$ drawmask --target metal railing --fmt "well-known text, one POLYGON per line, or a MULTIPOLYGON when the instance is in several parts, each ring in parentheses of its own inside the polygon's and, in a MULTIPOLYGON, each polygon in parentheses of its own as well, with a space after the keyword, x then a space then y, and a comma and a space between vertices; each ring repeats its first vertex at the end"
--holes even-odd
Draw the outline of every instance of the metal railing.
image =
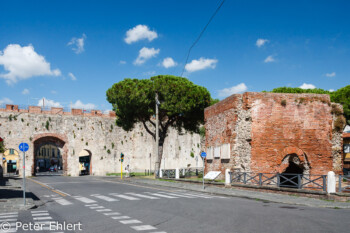
POLYGON ((242 172, 231 172, 230 177, 231 183, 237 182, 239 183, 256 185, 261 186, 269 186, 282 187, 302 189, 320 189, 326 192, 326 183, 327 175, 309 175, 299 174, 277 173, 264 173, 242 172))
POLYGON ((339 175, 338 188, 338 192, 342 192, 347 191, 345 192, 350 192, 350 177, 349 175, 343 176, 345 175, 339 175))
POLYGON ((176 169, 166 169, 162 170, 162 173, 163 177, 171 178, 175 178, 176 174, 174 173, 176 173, 176 169))
POLYGON ((180 178, 196 177, 197 175, 197 177, 201 175, 203 175, 203 168, 201 167, 188 167, 186 168, 181 168, 180 171, 180 178))

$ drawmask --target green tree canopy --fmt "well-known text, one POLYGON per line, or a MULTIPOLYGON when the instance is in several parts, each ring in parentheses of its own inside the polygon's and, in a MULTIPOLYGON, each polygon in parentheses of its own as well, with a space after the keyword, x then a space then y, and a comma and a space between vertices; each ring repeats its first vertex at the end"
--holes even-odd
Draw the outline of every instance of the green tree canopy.
POLYGON ((321 89, 303 89, 299 88, 283 87, 276 88, 271 91, 273 93, 307 93, 322 94, 326 94, 330 95, 330 98, 332 102, 339 103, 343 105, 344 113, 345 118, 347 119, 347 123, 350 124, 350 85, 349 85, 332 92, 321 89))
POLYGON ((188 131, 198 133, 200 125, 204 123, 204 109, 215 102, 211 97, 209 92, 206 88, 196 85, 185 78, 168 75, 160 75, 145 79, 125 79, 115 84, 107 90, 107 99, 112 105, 117 117, 116 124, 128 132, 133 129, 136 123, 141 122, 144 126, 147 132, 155 139, 155 107, 156 103, 155 98, 156 92, 160 103, 159 108, 159 149, 158 167, 162 157, 162 149, 169 127, 174 127, 179 130, 184 129, 188 131))

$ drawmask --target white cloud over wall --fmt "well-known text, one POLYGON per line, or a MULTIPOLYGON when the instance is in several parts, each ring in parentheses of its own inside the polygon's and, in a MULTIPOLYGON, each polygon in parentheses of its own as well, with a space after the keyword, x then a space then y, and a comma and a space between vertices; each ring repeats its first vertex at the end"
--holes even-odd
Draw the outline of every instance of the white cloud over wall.
POLYGON ((75 109, 87 109, 85 110, 97 109, 97 106, 95 104, 89 103, 85 104, 79 100, 78 100, 70 106, 75 109))
POLYGON ((131 29, 130 29, 126 32, 126 36, 124 39, 124 41, 128 44, 130 44, 138 41, 141 40, 148 39, 146 40, 151 41, 157 38, 158 36, 157 32, 155 31, 151 31, 147 25, 142 25, 140 24, 131 29))
POLYGON ((73 37, 70 42, 68 42, 67 46, 71 46, 72 50, 77 54, 79 54, 83 52, 84 52, 85 49, 84 48, 86 36, 84 33, 81 38, 77 38, 73 37))
POLYGON ((33 45, 23 46, 23 47, 17 44, 10 44, 2 51, 0 51, 0 65, 4 65, 4 70, 8 72, 4 74, 0 74, 0 78, 6 79, 7 84, 13 84, 20 80, 28 79, 35 76, 41 76, 45 75, 52 76, 57 76, 61 75, 60 69, 51 70, 50 63, 46 61, 44 57, 35 52, 33 45))
POLYGON ((38 102, 37 106, 46 107, 62 107, 62 106, 59 102, 55 102, 54 100, 47 99, 44 97, 42 98, 38 101, 38 102))
POLYGON ((202 57, 198 60, 193 60, 189 63, 185 65, 185 67, 186 71, 191 72, 193 72, 209 68, 214 69, 215 69, 216 65, 218 61, 217 59, 210 59, 202 57))
POLYGON ((160 49, 151 48, 143 47, 139 52, 139 54, 135 61, 134 62, 135 65, 140 65, 144 63, 151 58, 157 56, 159 54, 160 50, 160 49))
POLYGON ((245 92, 248 88, 247 87, 244 83, 241 83, 235 86, 233 86, 229 88, 225 88, 221 90, 218 91, 218 96, 223 98, 227 97, 231 95, 245 92))
POLYGON ((0 100, 0 105, 5 104, 11 104, 14 102, 10 99, 5 97, 1 99, 0 100))
POLYGON ((166 57, 168 58, 164 58, 162 62, 162 66, 165 68, 170 68, 175 66, 178 64, 170 57, 166 57))
POLYGON ((302 89, 314 89, 317 87, 315 85, 311 84, 304 83, 299 87, 302 89))

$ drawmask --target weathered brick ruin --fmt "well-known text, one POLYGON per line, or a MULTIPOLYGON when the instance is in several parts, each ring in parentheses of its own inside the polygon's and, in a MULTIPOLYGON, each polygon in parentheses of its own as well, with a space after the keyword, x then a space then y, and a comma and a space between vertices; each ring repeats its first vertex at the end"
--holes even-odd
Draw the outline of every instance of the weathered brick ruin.
POLYGON ((292 162, 305 174, 327 174, 328 170, 340 174, 343 165, 342 156, 342 134, 335 122, 339 122, 338 118, 342 117, 342 106, 330 102, 329 95, 306 94, 247 93, 235 94, 210 107, 205 110, 206 144, 207 152, 206 171, 221 171, 223 175, 227 168, 233 171, 271 173, 283 173, 292 162))

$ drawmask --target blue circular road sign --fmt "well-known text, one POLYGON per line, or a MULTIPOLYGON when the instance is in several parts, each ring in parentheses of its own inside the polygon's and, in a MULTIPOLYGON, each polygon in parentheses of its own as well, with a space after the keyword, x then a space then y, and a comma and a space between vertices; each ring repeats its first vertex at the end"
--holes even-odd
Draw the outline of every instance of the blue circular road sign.
POLYGON ((19 146, 19 150, 23 152, 24 152, 28 151, 29 147, 30 146, 26 143, 21 143, 19 146))
POLYGON ((202 158, 205 158, 207 156, 206 152, 202 152, 201 155, 202 158))

